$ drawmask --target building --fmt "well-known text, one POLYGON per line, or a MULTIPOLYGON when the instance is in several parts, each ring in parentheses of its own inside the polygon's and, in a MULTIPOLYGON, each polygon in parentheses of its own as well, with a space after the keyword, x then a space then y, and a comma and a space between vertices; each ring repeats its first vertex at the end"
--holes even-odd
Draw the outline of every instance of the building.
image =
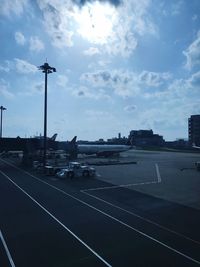
POLYGON ((157 134, 154 134, 152 130, 133 130, 131 131, 130 132, 129 137, 132 141, 134 145, 144 147, 150 147, 154 146, 159 147, 164 145, 165 144, 165 140, 162 138, 164 137, 157 134))
POLYGON ((188 133, 189 141, 190 145, 194 144, 198 146, 200 145, 200 115, 191 115, 191 116, 188 120, 188 133))

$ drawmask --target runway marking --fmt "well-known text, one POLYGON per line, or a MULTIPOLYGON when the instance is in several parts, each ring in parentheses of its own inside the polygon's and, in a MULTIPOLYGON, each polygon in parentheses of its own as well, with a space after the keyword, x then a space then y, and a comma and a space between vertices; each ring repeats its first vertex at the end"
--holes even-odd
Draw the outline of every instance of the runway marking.
POLYGON ((200 242, 191 238, 188 237, 175 231, 168 228, 153 221, 135 213, 127 210, 116 205, 103 199, 96 196, 92 195, 85 190, 81 190, 79 191, 95 199, 105 203, 113 207, 123 211, 140 219, 153 225, 157 226, 157 227, 166 231, 174 234, 187 240, 197 244, 200 245, 200 242))
MULTIPOLYGON (((27 196, 36 204, 52 218, 58 223, 74 237, 83 245, 91 252, 100 260, 107 266, 112 267, 109 263, 105 260, 96 252, 88 245, 74 233, 59 220, 51 213, 36 200, 23 189, 17 184, 8 176, 3 172, 0 169, 0 173, 5 177, 12 183, 27 196)), ((14 265, 11 266, 14 267, 14 265)))
MULTIPOLYGON (((29 173, 17 167, 10 163, 7 163, 5 160, 4 162, 13 167, 41 182, 42 183, 43 183, 68 196, 72 198, 98 212, 113 220, 126 227, 151 240, 158 244, 183 257, 199 265, 200 265, 200 261, 197 260, 169 246, 164 243, 137 229, 112 216, 105 212, 95 207, 68 193, 48 183, 29 173)), ((0 172, 2 172, 4 176, 8 177, 8 179, 18 187, 24 192, 28 195, 24 190, 20 188, 17 184, 5 174, 1 171, 0 172)), ((64 225, 63 225, 56 217, 55 220, 59 222, 65 229, 69 229, 64 225)), ((44 208, 35 200, 42 208, 43 209, 48 213, 48 211, 44 208)), ((112 266, 107 263, 108 265, 106 266, 112 266)), ((30 195, 29 197, 32 199, 32 198, 30 195)), ((54 217, 55 216, 51 215, 49 216, 53 216, 54 217)))
POLYGON ((10 253, 4 238, 1 229, 0 232, 0 238, 4 247, 5 250, 11 266, 14 267, 15 267, 15 265, 10 253))

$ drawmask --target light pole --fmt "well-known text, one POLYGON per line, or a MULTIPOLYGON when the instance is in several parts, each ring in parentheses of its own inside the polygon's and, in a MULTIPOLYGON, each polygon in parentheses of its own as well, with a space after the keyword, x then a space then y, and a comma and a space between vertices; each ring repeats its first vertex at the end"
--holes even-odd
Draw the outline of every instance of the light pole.
POLYGON ((2 138, 2 126, 3 120, 2 122, 3 115, 3 111, 7 109, 6 108, 2 106, 0 106, 1 114, 1 118, 0 131, 0 138, 2 138))
POLYGON ((56 69, 53 67, 49 66, 49 65, 47 62, 43 65, 38 67, 40 71, 41 69, 44 74, 45 72, 45 89, 44 106, 44 134, 43 149, 44 147, 43 156, 43 167, 45 167, 46 163, 46 158, 47 142, 47 76, 49 73, 56 72, 56 69))

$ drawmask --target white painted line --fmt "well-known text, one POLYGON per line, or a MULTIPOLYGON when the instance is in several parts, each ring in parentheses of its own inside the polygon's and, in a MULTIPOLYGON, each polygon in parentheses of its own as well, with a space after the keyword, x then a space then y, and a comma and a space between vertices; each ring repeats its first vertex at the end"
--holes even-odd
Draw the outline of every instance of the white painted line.
POLYGON ((148 182, 135 183, 129 184, 116 185, 112 186, 101 187, 91 188, 86 189, 83 191, 92 191, 101 190, 105 190, 117 188, 122 188, 136 186, 140 185, 155 184, 159 182, 155 181, 150 181, 148 182))
POLYGON ((15 267, 15 265, 10 253, 4 238, 2 233, 0 229, 0 238, 4 247, 5 250, 8 258, 11 266, 14 267, 15 267))
POLYGON ((93 198, 111 206, 120 210, 131 215, 151 224, 159 228, 176 235, 182 238, 197 244, 200 245, 200 242, 184 235, 177 232, 168 228, 153 221, 135 213, 122 208, 118 206, 103 199, 96 196, 92 195, 85 190, 81 190, 79 191, 93 198))
POLYGON ((107 261, 106 261, 96 252, 88 245, 82 240, 74 233, 59 220, 51 213, 45 208, 37 201, 23 189, 18 185, 8 176, 3 172, 0 169, 0 173, 5 177, 12 183, 27 196, 36 204, 43 210, 52 218, 58 223, 74 237, 83 245, 91 252, 100 260, 107 266, 112 267, 107 261))
POLYGON ((156 169, 157 179, 158 179, 158 183, 161 183, 162 179, 161 181, 161 177, 159 169, 157 162, 155 165, 156 169))
MULTIPOLYGON (((113 220, 126 227, 151 240, 166 248, 175 253, 182 256, 187 259, 191 261, 200 265, 200 261, 197 260, 175 249, 158 240, 143 232, 133 227, 114 217, 105 212, 104 212, 97 208, 85 202, 80 199, 73 196, 74 195, 69 194, 62 190, 48 183, 29 173, 17 167, 12 164, 8 163, 5 160, 4 162, 13 167, 28 175, 41 182, 42 183, 43 183, 68 196, 72 198, 98 212, 113 220)), ((61 223, 61 224, 66 230, 66 226, 61 223)), ((8 179, 15 184, 9 177, 8 179)), ((45 210, 47 213, 49 212, 45 210)), ((18 187, 17 183, 16 186, 18 187)), ((4 175, 8 176, 5 174, 4 174, 4 175)), ((25 191, 22 189, 21 189, 21 190, 25 191)), ((54 215, 49 215, 52 216, 54 215)), ((106 265, 109 266, 111 265, 106 265)))

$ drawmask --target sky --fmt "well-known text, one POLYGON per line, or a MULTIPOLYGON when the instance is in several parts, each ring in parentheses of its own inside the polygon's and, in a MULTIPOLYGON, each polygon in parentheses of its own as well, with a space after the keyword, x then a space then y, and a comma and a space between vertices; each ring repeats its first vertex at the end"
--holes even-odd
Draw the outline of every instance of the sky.
POLYGON ((120 132, 122 136, 128 136, 131 130, 151 129, 156 133, 162 135, 166 141, 188 137, 188 118, 193 114, 200 114, 200 0, 98 0, 0 0, 0 104, 7 108, 3 113, 3 137, 28 137, 43 133, 44 115, 44 73, 37 69, 47 61, 51 67, 56 67, 56 73, 48 74, 48 137, 58 132, 58 140, 71 140, 76 134, 79 140, 95 140, 116 137, 120 132))

